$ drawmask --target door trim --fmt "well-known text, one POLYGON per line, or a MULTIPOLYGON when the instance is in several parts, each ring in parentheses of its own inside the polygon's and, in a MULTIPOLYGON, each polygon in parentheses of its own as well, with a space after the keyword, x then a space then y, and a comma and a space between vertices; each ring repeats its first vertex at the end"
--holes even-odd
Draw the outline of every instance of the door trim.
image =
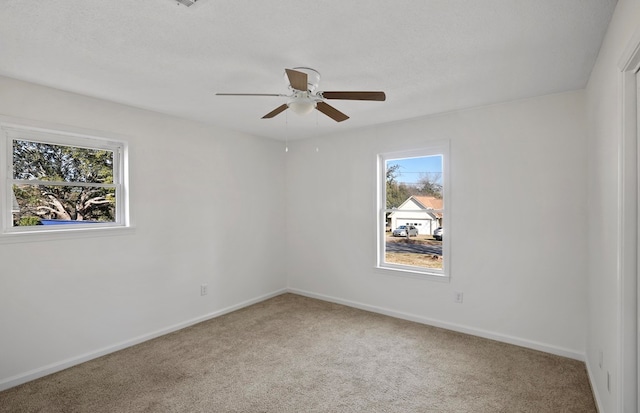
POLYGON ((638 225, 639 221, 638 212, 639 176, 638 161, 640 157, 638 151, 638 87, 636 74, 640 66, 640 29, 632 38, 621 57, 618 64, 621 74, 621 131, 618 152, 618 269, 617 277, 618 305, 618 336, 619 340, 618 375, 619 390, 618 395, 619 412, 637 411, 640 379, 640 346, 638 320, 640 288, 638 281, 638 225))

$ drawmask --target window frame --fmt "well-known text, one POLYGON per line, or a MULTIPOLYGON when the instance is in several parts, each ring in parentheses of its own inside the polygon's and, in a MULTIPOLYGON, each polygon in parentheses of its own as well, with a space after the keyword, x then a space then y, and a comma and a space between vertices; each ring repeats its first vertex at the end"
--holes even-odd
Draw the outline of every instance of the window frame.
POLYGON ((377 158, 377 193, 376 216, 376 269, 386 274, 398 275, 444 282, 449 282, 451 274, 451 250, 450 246, 451 222, 451 208, 450 159, 450 144, 448 140, 431 142, 418 148, 390 152, 378 153, 377 158), (442 270, 430 268, 391 263, 385 262, 386 242, 386 215, 390 210, 386 208, 386 163, 391 160, 435 156, 442 155, 442 185, 443 205, 442 209, 437 211, 443 213, 442 227, 447 228, 447 232, 442 241, 442 250, 443 266, 442 270))
MULTIPOLYGON (((4 156, 0 156, 0 242, 7 242, 70 238, 85 236, 108 235, 131 228, 129 214, 128 161, 128 144, 124 139, 103 133, 56 125, 52 126, 37 124, 30 122, 15 122, 2 117, 0 121, 0 144, 4 149, 4 156), (115 190, 116 203, 115 208, 116 214, 114 222, 61 225, 13 226, 13 185, 25 182, 13 178, 13 140, 21 140, 75 147, 109 151, 113 152, 113 182, 112 186, 115 190)), ((68 186, 77 186, 72 182, 68 186)), ((34 180, 34 185, 41 182, 34 180)))

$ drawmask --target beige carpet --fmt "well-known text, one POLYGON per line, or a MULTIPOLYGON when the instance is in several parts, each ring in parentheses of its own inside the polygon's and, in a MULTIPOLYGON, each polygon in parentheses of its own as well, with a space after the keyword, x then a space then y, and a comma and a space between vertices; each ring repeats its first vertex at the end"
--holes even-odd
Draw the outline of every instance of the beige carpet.
POLYGON ((596 412, 583 362, 573 360, 290 294, 285 294, 241 310, 103 357, 0 393, 0 412, 272 412, 276 413, 331 412, 536 412, 596 412))

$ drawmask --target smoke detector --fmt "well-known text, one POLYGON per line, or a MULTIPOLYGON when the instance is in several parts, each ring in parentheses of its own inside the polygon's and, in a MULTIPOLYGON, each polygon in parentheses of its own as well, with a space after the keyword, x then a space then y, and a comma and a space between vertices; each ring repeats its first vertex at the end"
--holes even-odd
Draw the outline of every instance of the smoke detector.
POLYGON ((175 0, 179 3, 184 5, 188 7, 194 4, 194 3, 198 1, 199 0, 175 0))

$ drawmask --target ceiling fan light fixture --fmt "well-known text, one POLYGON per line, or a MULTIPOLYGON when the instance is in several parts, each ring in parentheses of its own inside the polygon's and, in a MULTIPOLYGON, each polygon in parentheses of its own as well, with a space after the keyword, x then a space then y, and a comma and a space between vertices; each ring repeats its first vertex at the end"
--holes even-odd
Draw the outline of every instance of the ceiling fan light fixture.
POLYGON ((308 114, 313 111, 316 107, 316 102, 312 100, 302 98, 304 99, 295 99, 291 101, 287 104, 290 109, 294 112, 299 115, 304 115, 308 114))

